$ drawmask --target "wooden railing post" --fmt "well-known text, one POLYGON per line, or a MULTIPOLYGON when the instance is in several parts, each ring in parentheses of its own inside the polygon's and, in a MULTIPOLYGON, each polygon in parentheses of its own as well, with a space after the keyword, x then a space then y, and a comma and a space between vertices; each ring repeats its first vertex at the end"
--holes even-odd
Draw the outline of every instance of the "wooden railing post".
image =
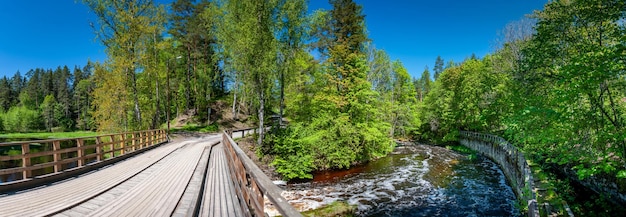
POLYGON ((121 148, 120 153, 120 155, 124 155, 126 151, 125 152, 126 146, 125 147, 126 137, 124 133, 123 133, 121 134, 120 135, 120 147, 121 145, 120 150, 121 148))
POLYGON ((137 145, 138 145, 136 141, 136 134, 134 131, 132 134, 132 142, 133 150, 141 149, 143 147, 138 147, 137 149, 137 145))
POLYGON ((103 153, 102 149, 101 140, 99 136, 96 136, 96 149, 97 157, 96 157, 98 162, 102 161, 103 159, 103 153))
POLYGON ((29 148, 30 143, 23 143, 21 144, 22 148, 22 165, 25 169, 23 172, 23 179, 26 179, 31 177, 32 176, 32 172, 29 168, 28 170, 27 167, 31 166, 31 162, 30 157, 26 156, 30 153, 30 146, 29 148))
POLYGON ((137 136, 137 139, 140 147, 143 148, 145 147, 143 137, 142 132, 136 132, 137 136))
POLYGON ((85 155, 84 144, 84 140, 79 138, 78 140, 77 138, 77 148, 78 148, 77 152, 78 162, 77 161, 78 167, 85 165, 85 159, 83 158, 85 155))
MULTIPOLYGON (((61 154, 57 152, 60 150, 60 141, 53 141, 53 150, 55 153, 53 154, 53 158, 54 162, 59 162, 61 159, 61 154)), ((56 173, 60 171, 61 171, 61 165, 57 164, 55 164, 54 167, 54 172, 56 173)))
POLYGON ((148 135, 147 132, 141 132, 144 145, 144 147, 148 147, 149 145, 148 135))
POLYGON ((109 144, 110 149, 111 153, 111 157, 115 157, 115 142, 114 144, 115 140, 115 135, 110 135, 110 140, 111 140, 109 144))
POLYGON ((101 162, 107 158, 113 158, 168 141, 167 131, 160 129, 149 130, 103 135, 98 135, 90 137, 76 138, 56 139, 0 143, 0 147, 20 146, 21 150, 21 155, 11 156, 0 156, 0 163, 4 163, 8 161, 21 160, 21 164, 16 167, 0 169, 0 175, 21 173, 21 180, 33 178, 33 170, 39 171, 43 169, 42 173, 37 175, 47 175, 51 173, 62 173, 65 169, 64 164, 76 162, 76 167, 84 167, 95 158, 95 162, 101 162), (43 144, 46 149, 33 153, 30 148, 30 144, 43 144), (45 161, 35 165, 32 158, 38 158, 43 156, 47 157, 45 161), (64 141, 71 142, 76 142, 75 146, 65 148, 61 146, 64 141), (89 139, 95 139, 95 145, 89 145, 92 143, 87 143, 89 139), (93 147, 96 153, 90 153, 93 147), (52 159, 47 160, 50 155, 52 159), (52 150, 49 149, 51 144, 52 150))
POLYGON ((153 142, 152 141, 152 131, 148 131, 147 133, 146 131, 146 135, 148 138, 148 146, 152 146, 153 142))

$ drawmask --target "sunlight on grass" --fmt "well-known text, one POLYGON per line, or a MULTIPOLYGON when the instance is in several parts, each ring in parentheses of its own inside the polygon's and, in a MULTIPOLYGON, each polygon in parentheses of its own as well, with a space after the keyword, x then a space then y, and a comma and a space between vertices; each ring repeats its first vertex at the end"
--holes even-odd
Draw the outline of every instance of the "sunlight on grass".
POLYGON ((98 133, 90 131, 78 131, 74 132, 58 132, 50 133, 52 132, 34 133, 12 133, 4 134, 0 135, 0 138, 13 139, 45 139, 68 138, 89 137, 98 135, 98 133))

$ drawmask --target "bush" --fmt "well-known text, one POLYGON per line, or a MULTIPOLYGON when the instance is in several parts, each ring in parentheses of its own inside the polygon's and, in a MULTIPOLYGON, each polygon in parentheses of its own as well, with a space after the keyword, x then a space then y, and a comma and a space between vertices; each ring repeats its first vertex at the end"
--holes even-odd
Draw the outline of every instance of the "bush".
POLYGON ((22 106, 10 108, 8 112, 4 114, 2 120, 4 131, 11 132, 29 132, 38 130, 42 129, 43 124, 41 116, 39 112, 35 110, 31 110, 22 106))
POLYGON ((269 144, 272 149, 267 151, 277 155, 271 164, 276 167, 276 171, 283 176, 283 178, 287 180, 298 179, 309 179, 313 178, 311 174, 314 168, 313 162, 313 158, 311 154, 311 144, 306 140, 298 139, 302 133, 302 128, 298 126, 289 127, 285 129, 278 129, 267 134, 264 140, 264 144, 269 144))
POLYGON ((262 153, 275 155, 275 159, 272 163, 278 172, 286 179, 308 179, 312 178, 311 172, 314 170, 345 169, 351 166, 384 156, 393 149, 393 141, 385 134, 389 127, 383 124, 369 123, 352 124, 346 114, 336 118, 332 118, 323 116, 314 118, 311 123, 306 125, 298 123, 292 124, 287 128, 268 133, 265 138, 262 153))
POLYGON ((5 114, 1 113, 0 114, 0 132, 3 132, 4 131, 3 116, 5 114))

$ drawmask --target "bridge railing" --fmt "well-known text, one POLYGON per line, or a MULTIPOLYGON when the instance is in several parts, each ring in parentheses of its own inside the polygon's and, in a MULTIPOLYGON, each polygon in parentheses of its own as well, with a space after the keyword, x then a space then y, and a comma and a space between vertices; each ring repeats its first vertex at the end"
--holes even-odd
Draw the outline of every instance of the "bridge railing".
POLYGON ((459 131, 459 137, 460 143, 492 159, 498 164, 499 164, 505 175, 510 182, 516 194, 521 200, 526 201, 528 209, 528 216, 539 216, 539 214, 535 192, 533 190, 534 181, 531 169, 522 152, 503 138, 494 135, 465 131, 459 131))
POLYGON ((5 183, 0 182, 0 187, 9 183, 21 182, 28 181, 34 178, 49 176, 52 174, 59 174, 66 171, 73 171, 89 165, 98 164, 102 162, 111 160, 167 141, 167 134, 165 130, 148 130, 141 131, 111 134, 77 138, 57 139, 12 142, 0 143, 0 177, 9 179, 5 183))
POLYGON ((238 195, 245 203, 241 204, 243 211, 248 211, 247 216, 265 216, 264 209, 264 197, 266 197, 271 201, 282 216, 293 217, 303 216, 281 196, 282 190, 276 186, 242 150, 238 147, 237 143, 232 140, 232 135, 241 132, 242 137, 249 132, 254 132, 254 129, 245 129, 243 130, 231 131, 223 133, 223 142, 229 163, 232 179, 235 183, 235 187, 238 195))

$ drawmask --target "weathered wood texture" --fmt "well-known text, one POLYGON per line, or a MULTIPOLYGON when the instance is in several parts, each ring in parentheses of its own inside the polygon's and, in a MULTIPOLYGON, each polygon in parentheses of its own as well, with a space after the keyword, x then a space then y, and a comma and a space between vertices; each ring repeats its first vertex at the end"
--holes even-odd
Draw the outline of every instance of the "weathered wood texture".
POLYGON ((266 196, 283 216, 292 217, 303 216, 281 196, 282 190, 276 186, 238 146, 233 140, 231 136, 238 131, 231 131, 229 132, 224 132, 222 141, 224 146, 232 179, 235 183, 235 190, 237 194, 242 202, 241 206, 246 216, 265 216, 264 209, 264 197, 266 196))
MULTIPOLYGON (((18 149, 22 152, 16 155, 0 156, 0 175, 12 175, 18 179, 13 182, 22 182, 31 180, 39 176, 44 176, 61 173, 68 170, 75 170, 88 164, 96 164, 104 161, 110 159, 156 145, 167 141, 167 135, 165 130, 150 130, 143 131, 77 138, 65 139, 38 140, 32 141, 0 143, 0 148, 12 150, 18 149), (31 151, 31 146, 39 147, 40 151, 35 153, 31 151), (91 141, 92 145, 85 145, 87 141, 91 141), (53 168, 48 170, 45 168, 53 168)), ((6 183, 0 183, 0 187, 3 185, 12 185, 11 181, 6 183)))
POLYGON ((168 216, 173 214, 179 205, 197 167, 202 161, 201 155, 207 156, 207 147, 220 141, 219 135, 211 138, 188 140, 167 144, 110 166, 78 177, 44 187, 10 194, 0 195, 0 216, 47 216, 51 215, 64 216, 168 216))
POLYGON ((186 217, 197 216, 200 211, 200 206, 203 199, 203 195, 209 162, 209 158, 213 149, 211 148, 220 143, 219 142, 215 142, 210 147, 206 147, 201 157, 200 163, 198 164, 186 189, 176 207, 172 216, 179 217, 186 217))
POLYGON ((211 154, 208 171, 207 178, 205 183, 204 196, 199 216, 217 217, 226 216, 244 216, 244 212, 235 191, 235 187, 231 179, 225 153, 222 144, 220 143, 212 149, 211 154))
MULTIPOLYGON (((171 143, 160 146, 106 167, 59 182, 50 183, 46 186, 23 191, 0 194, 0 216, 177 216, 265 216, 263 198, 267 196, 284 216, 302 216, 280 196, 281 190, 268 179, 261 171, 239 148, 229 135, 223 134, 171 143)), ((132 146, 147 146, 158 139, 133 139, 132 146)), ((111 138, 108 144, 124 142, 124 135, 120 141, 111 138)), ((129 147, 125 144, 117 147, 129 147)))

